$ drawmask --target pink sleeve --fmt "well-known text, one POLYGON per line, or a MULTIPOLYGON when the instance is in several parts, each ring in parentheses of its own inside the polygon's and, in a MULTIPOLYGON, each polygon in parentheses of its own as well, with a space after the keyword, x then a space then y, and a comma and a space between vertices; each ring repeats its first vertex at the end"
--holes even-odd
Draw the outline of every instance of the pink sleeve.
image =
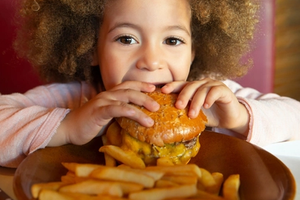
POLYGON ((52 84, 35 88, 23 94, 16 93, 9 95, 0 95, 0 148, 0 166, 15 167, 29 154, 40 148, 44 148, 48 143, 62 120, 70 110, 80 106, 97 93, 91 87, 85 83, 73 82, 74 83, 62 84, 52 84))
POLYGON ((229 80, 223 81, 235 94, 241 103, 245 105, 250 115, 250 122, 249 127, 250 129, 248 134, 247 141, 248 141, 259 146, 264 146, 268 144, 283 141, 300 139, 300 132, 299 134, 300 126, 300 102, 293 99, 287 97, 283 97, 273 93, 263 94, 251 88, 243 88, 237 83, 229 80))

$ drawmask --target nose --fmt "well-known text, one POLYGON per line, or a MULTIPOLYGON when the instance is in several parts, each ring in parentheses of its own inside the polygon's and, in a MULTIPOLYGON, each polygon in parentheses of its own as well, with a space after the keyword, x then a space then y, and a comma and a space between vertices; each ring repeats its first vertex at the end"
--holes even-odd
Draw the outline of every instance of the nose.
POLYGON ((161 47, 152 45, 146 45, 140 49, 140 55, 138 60, 136 64, 136 66, 138 69, 142 69, 152 71, 153 71, 164 68, 165 62, 163 58, 163 53, 161 47))

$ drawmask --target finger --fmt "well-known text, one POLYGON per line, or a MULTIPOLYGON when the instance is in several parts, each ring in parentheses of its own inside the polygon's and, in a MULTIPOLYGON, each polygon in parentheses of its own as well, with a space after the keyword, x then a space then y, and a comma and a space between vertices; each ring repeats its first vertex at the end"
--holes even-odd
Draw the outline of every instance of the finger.
POLYGON ((207 95, 212 87, 216 86, 220 84, 220 82, 212 79, 203 79, 199 81, 196 81, 188 83, 182 90, 179 95, 176 105, 177 107, 182 109, 187 106, 190 100, 190 104, 188 116, 191 118, 194 118, 198 116, 200 111, 202 107, 207 108, 209 107, 207 103, 206 102, 207 95))
POLYGON ((190 107, 189 109, 188 116, 191 118, 196 118, 198 116, 200 111, 202 107, 206 108, 205 105, 205 103, 206 97, 210 89, 210 87, 200 87, 202 88, 198 88, 190 103, 190 107))
MULTIPOLYGON (((205 86, 205 82, 202 82, 199 81, 195 82, 190 82, 186 84, 186 85, 179 94, 177 100, 177 101, 175 104, 176 107, 180 109, 184 109, 188 104, 194 97, 197 91, 198 93, 199 94, 206 94, 205 86)), ((202 107, 202 102, 201 105, 202 107)), ((198 95, 200 96, 202 95, 198 95)))
POLYGON ((156 88, 156 86, 152 84, 143 82, 135 81, 127 81, 118 85, 111 89, 112 91, 124 89, 129 89, 144 92, 153 92, 156 88))
POLYGON ((218 81, 213 80, 209 80, 204 84, 200 87, 199 87, 195 93, 191 102, 189 113, 188 115, 192 118, 197 117, 200 111, 201 107, 208 109, 214 104, 214 102, 222 96, 224 92, 223 88, 224 84, 218 81))
POLYGON ((97 121, 98 119, 100 123, 103 119, 108 120, 109 120, 113 117, 126 117, 131 119, 139 123, 144 126, 149 127, 151 127, 154 123, 153 119, 152 119, 142 111, 137 108, 133 106, 123 102, 119 102, 118 105, 110 105, 104 106, 97 110, 98 111, 94 114, 97 116, 97 121))
POLYGON ((146 94, 139 91, 134 90, 130 89, 121 89, 123 90, 107 91, 102 93, 98 95, 99 101, 99 107, 107 104, 112 101, 128 103, 132 103, 137 105, 142 106, 149 110, 149 111, 154 112, 158 110, 160 106, 158 103, 146 94), (106 98, 108 102, 105 101, 106 98))
POLYGON ((187 83, 186 81, 173 81, 175 82, 171 82, 166 84, 161 88, 161 92, 166 94, 173 93, 178 93, 184 88, 187 83))
POLYGON ((205 109, 206 108, 210 108, 217 100, 220 103, 226 104, 230 102, 230 99, 225 98, 229 95, 225 95, 229 93, 226 93, 228 90, 226 86, 222 84, 220 84, 212 86, 207 94, 204 104, 205 109))

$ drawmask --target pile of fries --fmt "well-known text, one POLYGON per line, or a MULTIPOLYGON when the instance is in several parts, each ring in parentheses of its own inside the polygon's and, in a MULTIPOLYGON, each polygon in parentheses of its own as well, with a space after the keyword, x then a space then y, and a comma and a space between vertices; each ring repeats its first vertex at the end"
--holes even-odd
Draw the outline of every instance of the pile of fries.
POLYGON ((201 168, 194 164, 180 165, 162 165, 170 162, 159 161, 159 165, 146 167, 142 169, 133 168, 132 166, 121 164, 117 166, 110 166, 94 164, 72 163, 61 163, 69 171, 61 177, 61 181, 56 182, 40 183, 32 185, 31 190, 33 198, 43 200, 108 200, 112 199, 116 200, 129 199, 143 200, 178 199, 196 199, 225 200, 234 200, 239 199, 238 191, 240 182, 238 174, 230 175, 224 182, 222 173, 216 172, 210 173, 205 169, 201 168), (222 189, 222 196, 218 195, 221 193, 222 189))
MULTIPOLYGON (((61 181, 57 182, 39 183, 32 185, 31 190, 33 198, 41 200, 106 200, 114 199, 115 200, 129 199, 136 200, 152 200, 171 199, 178 200, 182 199, 215 200, 239 200, 239 193, 240 179, 239 174, 233 174, 224 180, 223 174, 219 172, 215 172, 211 173, 207 170, 199 167, 195 164, 179 165, 174 165, 170 159, 166 158, 158 158, 156 166, 146 166, 142 159, 129 151, 126 151, 115 145, 110 143, 109 137, 113 136, 116 131, 111 128, 111 133, 102 136, 103 144, 99 151, 104 153, 105 161, 105 165, 77 163, 61 163, 69 171, 61 177, 61 181)), ((118 139, 114 138, 110 141, 115 141, 118 139)))
POLYGON ((105 165, 73 163, 62 163, 68 170, 67 174, 61 177, 61 181, 57 182, 40 183, 32 185, 32 196, 37 199, 44 200, 71 200, 76 199, 80 200, 133 199, 141 200, 142 199, 148 200, 171 199, 191 199, 230 200, 239 199, 238 191, 239 185, 239 175, 230 175, 223 183, 223 175, 218 172, 211 173, 204 169, 194 164, 167 166, 153 166, 142 169, 135 169, 127 165, 122 164, 116 167, 105 166, 105 165), (222 183, 222 196, 219 196, 222 183))

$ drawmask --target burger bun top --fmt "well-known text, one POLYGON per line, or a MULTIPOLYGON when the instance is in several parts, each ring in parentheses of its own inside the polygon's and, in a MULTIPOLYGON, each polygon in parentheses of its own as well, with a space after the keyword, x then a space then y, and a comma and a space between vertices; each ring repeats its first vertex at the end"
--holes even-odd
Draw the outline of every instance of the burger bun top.
POLYGON ((121 127, 123 129, 129 134, 133 137, 141 141, 158 146, 163 146, 166 144, 171 144, 177 142, 183 142, 188 141, 199 135, 205 128, 205 124, 207 123, 207 118, 201 110, 198 116, 192 119, 187 116, 189 105, 184 109, 177 109, 174 105, 177 99, 178 95, 174 93, 168 94, 161 93, 160 91, 155 91, 151 93, 147 93, 148 95, 160 104, 160 109, 155 112, 151 112, 144 108, 140 106, 134 105, 145 113, 149 116, 154 120, 154 125, 151 127, 145 127, 141 125, 137 122, 128 118, 122 117, 117 119, 117 121, 121 127))

